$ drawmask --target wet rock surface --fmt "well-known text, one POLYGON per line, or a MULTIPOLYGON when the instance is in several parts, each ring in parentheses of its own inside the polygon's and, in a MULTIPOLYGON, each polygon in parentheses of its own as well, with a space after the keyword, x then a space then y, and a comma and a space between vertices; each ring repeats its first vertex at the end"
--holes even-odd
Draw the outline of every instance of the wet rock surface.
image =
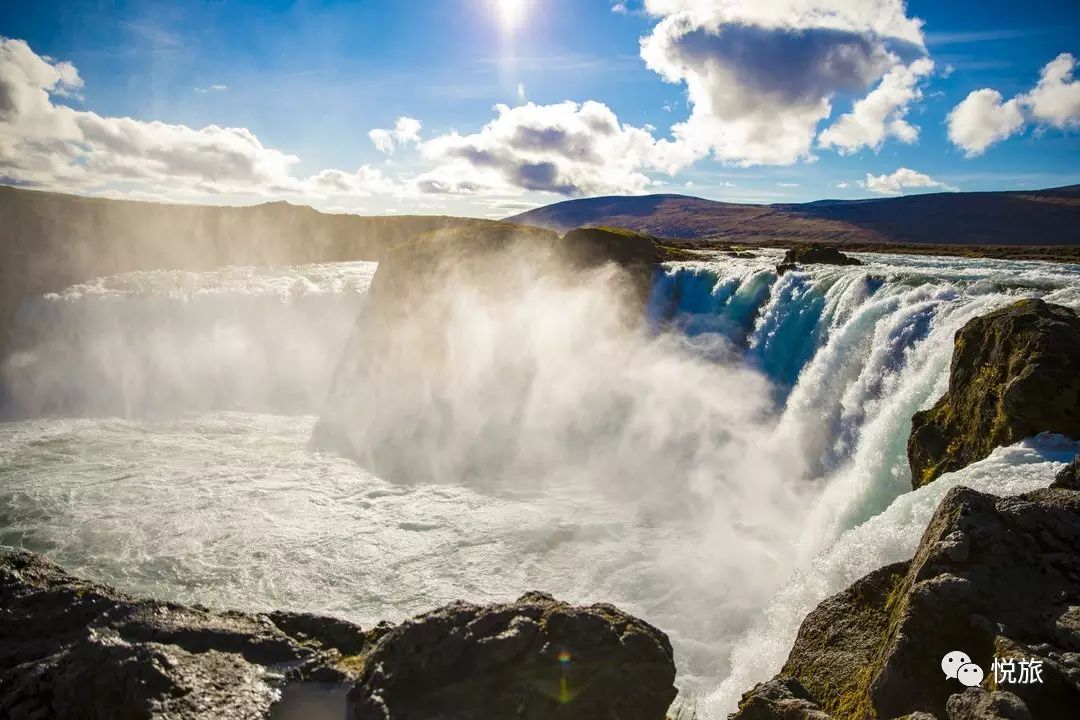
POLYGON ((859 260, 849 256, 834 247, 817 244, 801 244, 788 249, 783 259, 777 266, 777 271, 780 275, 801 265, 816 264, 851 266, 858 266, 864 264, 859 260))
POLYGON ((663 632, 608 605, 576 607, 533 592, 513 603, 485 606, 455 603, 394 627, 383 624, 368 632, 342 620, 289 612, 262 614, 222 612, 133 597, 69 575, 48 560, 25 551, 0 555, 0 716, 6 720, 298 720, 442 718, 516 718, 662 720, 675 695, 672 647, 663 632))
POLYGON ((1052 487, 1076 490, 1080 490, 1080 457, 1077 457, 1057 474, 1052 487))
POLYGON ((80 719, 168 718, 178 720, 267 718, 285 684, 297 681, 343 682, 349 680, 349 658, 375 640, 382 631, 364 633, 357 626, 335 619, 289 613, 248 615, 130 597, 105 586, 77 579, 43 558, 23 551, 0 556, 0 717, 12 720, 37 718, 80 719))
POLYGON ((608 720, 662 720, 675 695, 672 647, 663 632, 608 605, 573 607, 540 593, 530 593, 513 603, 483 607, 460 602, 405 622, 388 632, 368 655, 363 673, 350 695, 350 717, 354 720, 418 720, 436 717, 459 720, 486 720, 495 718, 608 720))
POLYGON ((995 447, 1008 445, 1042 432, 1053 432, 1080 439, 1080 316, 1072 310, 1032 298, 971 320, 956 335, 948 391, 931 409, 914 414, 908 445, 908 454, 914 488, 923 486, 946 472, 955 471, 988 456, 995 447))
POLYGON ((1056 487, 1004 499, 960 487, 950 491, 939 505, 912 560, 877 570, 821 604, 805 618, 786 664, 776 678, 746 693, 734 718, 741 720, 774 720, 796 718, 851 720, 898 718, 1052 720, 1074 718, 1080 705, 1080 492, 1056 487), (981 685, 970 689, 943 675, 941 659, 955 649, 964 652, 986 673, 981 685), (1042 683, 994 683, 994 658, 1041 662, 1042 683))

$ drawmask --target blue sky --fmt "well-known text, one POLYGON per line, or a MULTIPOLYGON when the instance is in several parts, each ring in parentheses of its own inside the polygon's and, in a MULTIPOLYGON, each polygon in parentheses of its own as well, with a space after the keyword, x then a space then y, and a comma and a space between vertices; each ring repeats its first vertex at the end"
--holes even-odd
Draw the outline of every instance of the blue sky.
POLYGON ((39 2, 0 7, 0 35, 8 40, 0 60, 0 100, 16 108, 0 115, 0 176, 8 183, 90 194, 236 204, 282 198, 336 211, 441 213, 498 216, 573 196, 614 193, 677 192, 730 201, 781 202, 932 191, 1049 187, 1080 182, 1080 85, 1073 80, 1071 57, 1080 57, 1080 4, 1069 0, 950 2, 883 0, 656 0, 618 4, 604 0, 461 0, 330 2, 39 2), (882 90, 863 116, 834 132, 824 132, 883 83, 896 83, 887 103, 882 90), (825 27, 812 18, 823 10, 832 18, 825 27), (876 121, 869 108, 886 106, 876 121))

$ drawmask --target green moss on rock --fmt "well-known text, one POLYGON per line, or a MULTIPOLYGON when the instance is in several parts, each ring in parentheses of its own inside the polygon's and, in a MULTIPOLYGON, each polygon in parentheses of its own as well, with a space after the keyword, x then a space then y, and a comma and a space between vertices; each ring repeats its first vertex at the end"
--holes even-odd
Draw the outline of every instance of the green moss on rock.
POLYGON ((914 487, 921 487, 947 472, 958 470, 989 455, 996 447, 1008 445, 1044 431, 1080 438, 1080 318, 1073 310, 1031 298, 969 321, 956 335, 948 391, 931 409, 914 414, 907 452, 914 487))

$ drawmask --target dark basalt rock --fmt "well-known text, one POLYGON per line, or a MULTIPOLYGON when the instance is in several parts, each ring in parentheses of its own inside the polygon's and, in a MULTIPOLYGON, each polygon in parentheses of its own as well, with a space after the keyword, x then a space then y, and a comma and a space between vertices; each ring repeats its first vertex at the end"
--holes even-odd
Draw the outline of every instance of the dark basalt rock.
POLYGON ((1080 490, 1080 455, 1057 474, 1053 483, 1052 487, 1074 490, 1080 490))
POLYGON ((85 719, 167 718, 174 720, 256 719, 268 717, 282 687, 294 681, 343 682, 349 680, 353 654, 361 653, 383 630, 367 635, 356 626, 339 620, 287 613, 250 615, 134 598, 104 586, 73 578, 51 562, 27 552, 13 552, 0 558, 0 717, 12 720, 36 718, 85 719))
POLYGON ((663 632, 608 605, 574 607, 541 593, 530 593, 513 603, 483 607, 459 602, 406 622, 389 631, 368 655, 362 676, 350 694, 351 720, 488 720, 496 718, 555 720, 561 718, 587 720, 662 720, 675 695, 672 647, 663 632))
POLYGON ((867 720, 918 716, 952 720, 995 718, 1073 719, 1080 704, 1080 492, 1052 488, 1003 499, 961 487, 952 489, 939 504, 913 560, 879 569, 821 604, 805 618, 790 655, 778 678, 747 693, 734 719, 820 718, 817 710, 836 720, 867 720), (1042 684, 993 684, 994 657, 1042 660, 1042 684), (986 675, 980 687, 965 689, 956 679, 947 679, 940 668, 941 657, 954 650, 965 651, 986 675))
POLYGON ((532 718, 662 720, 675 695, 672 649, 664 633, 608 605, 574 607, 535 592, 514 603, 483 607, 457 602, 394 628, 384 623, 368 633, 342 620, 288 612, 250 615, 134 598, 107 587, 75 578, 40 556, 20 551, 0 556, 0 719, 15 720, 258 720, 279 717, 310 719, 317 705, 319 717, 380 718, 532 718), (359 678, 346 703, 344 691, 359 678))
POLYGON ((625 229, 606 227, 578 228, 567 233, 556 246, 556 255, 576 269, 589 269, 612 262, 626 271, 636 300, 635 304, 643 304, 647 301, 651 288, 654 267, 666 258, 655 238, 625 229))
POLYGON ((821 264, 851 266, 858 266, 864 264, 859 260, 844 254, 836 248, 819 244, 800 244, 789 249, 780 263, 776 268, 779 275, 795 268, 799 265, 814 264, 821 264))
POLYGON ((1008 445, 1044 431, 1080 438, 1080 317, 1073 310, 1034 299, 1024 300, 970 321, 956 334, 948 391, 931 409, 914 414, 907 448, 913 485, 918 488, 947 472, 958 470, 989 455, 995 447, 1008 445))
POLYGON ((796 678, 779 676, 771 680, 759 684, 741 698, 738 712, 730 717, 739 720, 773 720, 780 718, 787 720, 832 720, 821 709, 805 687, 796 678))
POLYGON ((629 230, 607 227, 571 229, 557 244, 557 251, 564 257, 580 267, 590 267, 610 262, 629 267, 636 265, 650 266, 659 262, 661 256, 654 238, 629 230))

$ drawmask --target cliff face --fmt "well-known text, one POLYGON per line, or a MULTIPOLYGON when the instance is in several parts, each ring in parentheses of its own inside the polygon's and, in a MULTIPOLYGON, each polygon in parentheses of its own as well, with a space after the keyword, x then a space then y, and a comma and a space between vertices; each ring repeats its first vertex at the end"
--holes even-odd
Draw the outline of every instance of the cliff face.
POLYGON ((206 269, 228 265, 273 265, 355 260, 378 260, 388 246, 421 232, 485 222, 459 218, 414 216, 370 217, 323 214, 307 207, 276 203, 240 208, 161 204, 100 199, 0 187, 0 354, 5 347, 10 320, 24 298, 104 275, 144 269, 206 269))
POLYGON ((386 253, 374 277, 369 298, 339 364, 324 413, 315 432, 315 443, 354 458, 385 478, 459 478, 486 475, 514 461, 531 386, 539 373, 529 323, 556 322, 541 311, 579 288, 604 285, 596 294, 599 321, 630 327, 639 322, 655 265, 664 257, 663 247, 647 236, 608 229, 571 232, 561 239, 552 231, 499 223, 428 232, 397 244, 386 253), (491 347, 503 348, 497 358, 491 347))
POLYGON ((1070 309, 1036 300, 1026 300, 969 321, 956 335, 947 393, 929 410, 915 414, 908 444, 908 453, 914 487, 920 487, 944 473, 958 469, 988 456, 995 447, 1008 445, 1042 432, 1058 433, 1080 439, 1080 317, 1070 309))
POLYGON ((1080 491, 1053 488, 1006 499, 957 487, 943 498, 912 560, 878 570, 818 606, 805 618, 789 658, 778 677, 747 692, 734 719, 779 720, 793 717, 844 720, 866 720, 921 716, 953 720, 1005 718, 1074 719, 1080 696, 1080 491), (995 658, 1042 661, 1042 684, 994 684, 992 666, 995 658), (979 686, 969 689, 942 673, 942 657, 959 649, 986 674, 979 686))

